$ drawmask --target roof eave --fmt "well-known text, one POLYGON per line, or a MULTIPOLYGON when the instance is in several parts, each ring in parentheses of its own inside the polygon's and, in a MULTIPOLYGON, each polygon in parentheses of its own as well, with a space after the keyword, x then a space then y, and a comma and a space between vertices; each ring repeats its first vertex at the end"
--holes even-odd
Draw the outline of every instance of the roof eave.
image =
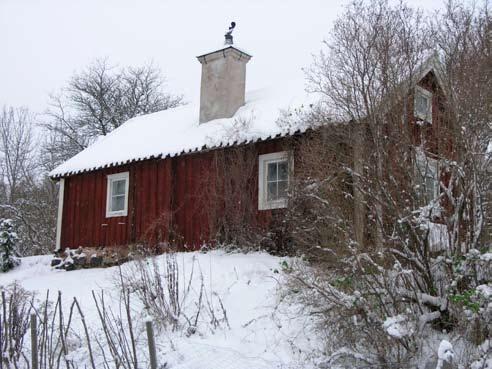
POLYGON ((109 163, 96 167, 58 173, 50 176, 51 180, 57 180, 75 175, 97 171, 103 169, 116 167, 146 160, 155 160, 164 159, 170 157, 177 157, 186 155, 202 153, 229 147, 235 147, 249 144, 263 142, 283 138, 299 135, 305 133, 311 129, 307 127, 303 129, 297 129, 293 131, 287 131, 283 133, 272 134, 267 137, 250 138, 240 141, 236 141, 232 143, 227 143, 221 142, 213 146, 204 145, 201 147, 195 147, 178 153, 153 155, 145 157, 129 159, 124 162, 115 162, 109 163))

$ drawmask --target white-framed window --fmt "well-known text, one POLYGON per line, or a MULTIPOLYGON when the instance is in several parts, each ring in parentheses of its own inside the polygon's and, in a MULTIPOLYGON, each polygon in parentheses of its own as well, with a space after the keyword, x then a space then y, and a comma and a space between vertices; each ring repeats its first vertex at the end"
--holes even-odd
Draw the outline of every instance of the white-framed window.
POLYGON ((417 120, 424 121, 428 123, 432 123, 432 93, 422 87, 416 86, 415 90, 414 101, 414 114, 417 120))
POLYGON ((293 171, 293 160, 288 151, 259 155, 259 181, 258 206, 259 210, 263 210, 283 208, 287 207, 287 193, 291 175, 293 171))
POLYGON ((434 159, 428 157, 422 153, 418 153, 416 159, 417 169, 420 182, 420 186, 421 192, 427 201, 431 201, 435 199, 439 196, 440 188, 440 183, 438 161, 434 159))
POLYGON ((106 217, 127 216, 128 210, 128 201, 129 179, 129 172, 123 172, 121 173, 113 174, 107 176, 107 194, 106 213, 106 217))

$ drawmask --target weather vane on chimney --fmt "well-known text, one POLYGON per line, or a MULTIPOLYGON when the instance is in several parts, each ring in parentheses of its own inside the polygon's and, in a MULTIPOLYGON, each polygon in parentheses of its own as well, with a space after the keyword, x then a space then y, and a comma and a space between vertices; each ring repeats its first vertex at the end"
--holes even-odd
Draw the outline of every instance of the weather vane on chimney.
POLYGON ((232 33, 236 25, 235 21, 231 22, 231 26, 228 29, 225 34, 225 45, 232 45, 233 43, 233 38, 232 33))

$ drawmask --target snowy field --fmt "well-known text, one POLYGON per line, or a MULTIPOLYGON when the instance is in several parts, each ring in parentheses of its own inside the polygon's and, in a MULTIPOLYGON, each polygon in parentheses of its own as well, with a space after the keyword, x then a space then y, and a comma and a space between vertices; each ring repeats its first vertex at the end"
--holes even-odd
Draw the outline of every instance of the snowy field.
MULTIPOLYGON (((311 355, 319 349, 319 342, 313 341, 307 329, 313 323, 297 317, 300 306, 282 301, 279 289, 282 279, 282 264, 287 260, 262 253, 240 254, 228 254, 221 251, 213 251, 208 253, 178 253, 177 259, 181 275, 189 275, 193 262, 201 271, 207 293, 216 292, 222 300, 230 327, 223 325, 214 330, 206 324, 199 325, 196 333, 187 337, 184 331, 171 332, 167 330, 156 333, 158 362, 161 367, 180 369, 303 368, 312 367, 311 355)), ((0 285, 5 286, 16 281, 25 289, 36 292, 38 298, 42 299, 48 288, 54 299, 58 291, 62 291, 63 303, 67 311, 74 297, 80 301, 91 331, 97 333, 99 326, 96 309, 92 297, 92 291, 104 290, 106 294, 111 294, 114 310, 118 309, 119 300, 115 280, 118 276, 118 268, 77 270, 69 272, 54 270, 49 266, 51 256, 23 257, 22 264, 13 271, 0 275, 0 285)), ((88 365, 86 349, 82 345, 69 352, 70 357, 81 367, 88 365)), ((142 341, 145 336, 144 325, 146 314, 137 302, 133 306, 142 341)), ((147 367, 148 359, 144 344, 139 350, 143 367, 147 367)), ((202 278, 193 278, 192 293, 198 295, 202 278)), ((156 261, 165 262, 165 256, 158 256, 156 261)), ((124 268, 132 267, 130 262, 124 268)), ((191 306, 196 299, 191 299, 191 306)))

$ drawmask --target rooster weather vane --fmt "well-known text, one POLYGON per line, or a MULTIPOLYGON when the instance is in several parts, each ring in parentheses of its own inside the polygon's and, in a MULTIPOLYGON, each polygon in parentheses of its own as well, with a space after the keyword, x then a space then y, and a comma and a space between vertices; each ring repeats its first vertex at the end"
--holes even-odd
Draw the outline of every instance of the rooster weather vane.
POLYGON ((225 44, 228 45, 232 45, 233 43, 233 38, 232 33, 235 28, 236 24, 235 22, 231 22, 231 24, 227 31, 226 30, 225 37, 225 44))

